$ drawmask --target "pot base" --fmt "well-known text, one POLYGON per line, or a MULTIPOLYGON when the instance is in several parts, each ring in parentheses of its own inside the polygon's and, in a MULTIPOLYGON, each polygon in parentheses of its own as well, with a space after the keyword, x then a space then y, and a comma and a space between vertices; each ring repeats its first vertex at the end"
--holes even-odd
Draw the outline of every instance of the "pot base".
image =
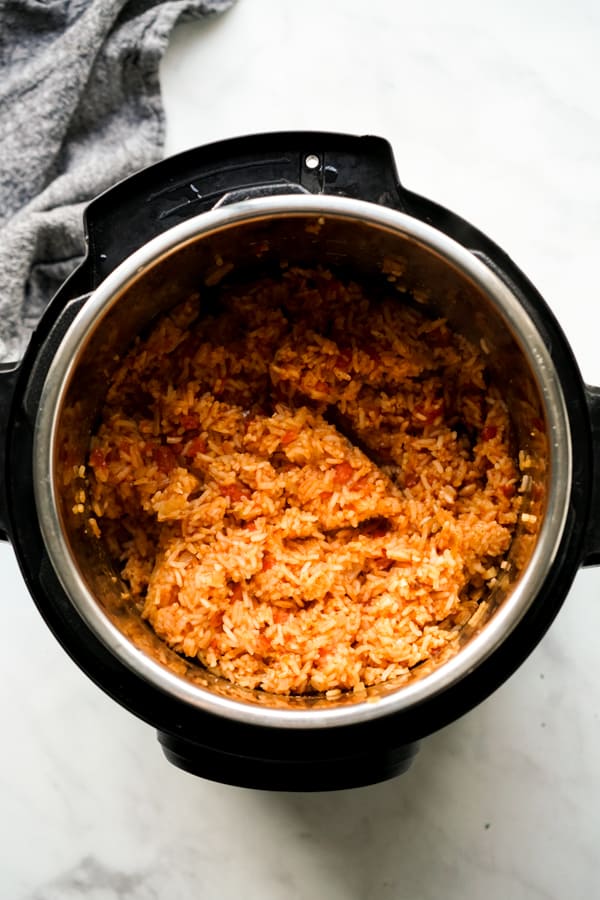
POLYGON ((370 753, 323 759, 266 759, 246 756, 242 754, 213 749, 173 735, 158 732, 158 739, 168 761, 182 770, 215 782, 261 790, 311 792, 337 790, 366 786, 387 780, 402 774, 408 770, 419 748, 419 742, 411 743, 394 748, 377 748, 370 753))

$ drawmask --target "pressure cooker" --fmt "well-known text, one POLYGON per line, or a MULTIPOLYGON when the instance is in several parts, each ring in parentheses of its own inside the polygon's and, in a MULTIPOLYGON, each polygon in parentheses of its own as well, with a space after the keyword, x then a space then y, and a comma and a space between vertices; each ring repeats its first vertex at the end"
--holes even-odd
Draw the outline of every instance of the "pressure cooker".
POLYGON ((353 787, 383 780, 407 770, 423 738, 466 713, 504 683, 539 642, 564 602, 578 568, 600 562, 600 390, 585 385, 563 331, 540 294, 504 251, 466 220, 400 184, 389 143, 379 137, 298 131, 242 137, 189 150, 135 174, 92 201, 84 214, 88 253, 57 292, 32 335, 22 360, 0 370, 0 530, 12 545, 33 600, 54 635, 78 666, 113 699, 155 728, 167 759, 187 772, 220 782, 265 789, 317 790, 353 787), (383 278, 400 302, 410 295, 480 347, 510 410, 522 467, 522 510, 504 572, 485 605, 462 630, 459 650, 451 657, 417 667, 409 678, 335 696, 280 696, 239 688, 169 649, 123 598, 125 585, 85 515, 85 472, 89 443, 113 371, 126 347, 157 317, 205 284, 216 262, 224 267, 218 278, 286 260, 291 265, 320 265, 380 284, 383 278))

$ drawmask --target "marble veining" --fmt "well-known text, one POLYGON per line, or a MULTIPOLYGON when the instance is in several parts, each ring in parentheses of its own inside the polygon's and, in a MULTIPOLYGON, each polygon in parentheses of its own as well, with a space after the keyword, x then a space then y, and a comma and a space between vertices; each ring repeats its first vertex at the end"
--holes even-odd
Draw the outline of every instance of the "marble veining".
MULTIPOLYGON (((312 795, 259 793, 197 780, 166 765, 151 729, 111 702, 70 662, 42 621, 26 591, 10 547, 0 546, 0 708, 2 712, 0 884, 1 900, 238 900, 508 900, 556 900, 599 896, 598 845, 600 838, 600 571, 580 572, 561 613, 534 653, 508 683, 472 713, 425 741, 411 772, 395 781, 354 791, 312 795)), ((383 135, 392 142, 402 182, 463 214, 497 240, 537 284, 565 328, 587 382, 600 384, 597 248, 600 231, 600 108, 598 104, 600 12, 593 0, 575 0, 569 5, 522 0, 486 5, 470 0, 403 4, 380 0, 303 0, 240 0, 230 13, 206 25, 188 24, 178 29, 161 71, 168 124, 167 152, 247 132, 295 128, 317 128, 383 135)))
POLYGON ((94 900, 106 897, 122 900, 139 895, 140 890, 144 890, 144 896, 160 897, 152 887, 144 884, 147 879, 142 873, 126 873, 109 868, 93 856, 85 856, 73 867, 58 876, 39 889, 35 889, 30 895, 31 900, 69 900, 83 897, 87 900, 94 900))

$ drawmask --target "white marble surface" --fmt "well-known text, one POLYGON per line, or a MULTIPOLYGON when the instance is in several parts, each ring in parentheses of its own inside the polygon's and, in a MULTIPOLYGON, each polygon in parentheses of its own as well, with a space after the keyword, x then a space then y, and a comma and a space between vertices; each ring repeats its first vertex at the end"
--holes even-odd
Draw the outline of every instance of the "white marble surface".
MULTIPOLYGON (((238 900, 508 900, 599 897, 600 782, 600 570, 582 571, 551 631, 519 672, 481 707, 427 741, 410 773, 388 784, 335 794, 275 795, 220 786, 185 775, 166 764, 150 728, 132 718, 87 681, 54 641, 29 599, 9 547, 0 546, 0 709, 4 726, 0 743, 0 899, 5 900, 238 900)), ((557 313, 571 341, 586 380, 600 384, 598 258, 600 219, 599 7, 593 1, 505 0, 502 4, 432 0, 412 4, 382 0, 242 0, 228 15, 209 25, 180 27, 162 68, 168 123, 168 152, 235 134, 287 128, 319 128, 385 135, 392 143, 403 183, 456 210, 493 236, 531 276, 557 313)))

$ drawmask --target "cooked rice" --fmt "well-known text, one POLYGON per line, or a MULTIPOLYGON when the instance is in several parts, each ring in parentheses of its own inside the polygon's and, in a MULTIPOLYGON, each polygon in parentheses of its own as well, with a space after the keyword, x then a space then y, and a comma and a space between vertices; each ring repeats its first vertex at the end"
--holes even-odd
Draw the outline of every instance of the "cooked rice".
POLYGON ((397 298, 374 297, 356 283, 345 283, 328 272, 293 269, 277 278, 219 290, 219 311, 207 315, 199 298, 194 296, 159 321, 147 338, 138 339, 115 373, 89 457, 89 496, 96 534, 101 534, 143 615, 167 645, 238 685, 281 694, 358 689, 399 676, 456 643, 458 632, 489 594, 510 544, 519 508, 518 468, 511 450, 509 416, 499 391, 490 383, 481 352, 440 319, 433 320, 397 298))

